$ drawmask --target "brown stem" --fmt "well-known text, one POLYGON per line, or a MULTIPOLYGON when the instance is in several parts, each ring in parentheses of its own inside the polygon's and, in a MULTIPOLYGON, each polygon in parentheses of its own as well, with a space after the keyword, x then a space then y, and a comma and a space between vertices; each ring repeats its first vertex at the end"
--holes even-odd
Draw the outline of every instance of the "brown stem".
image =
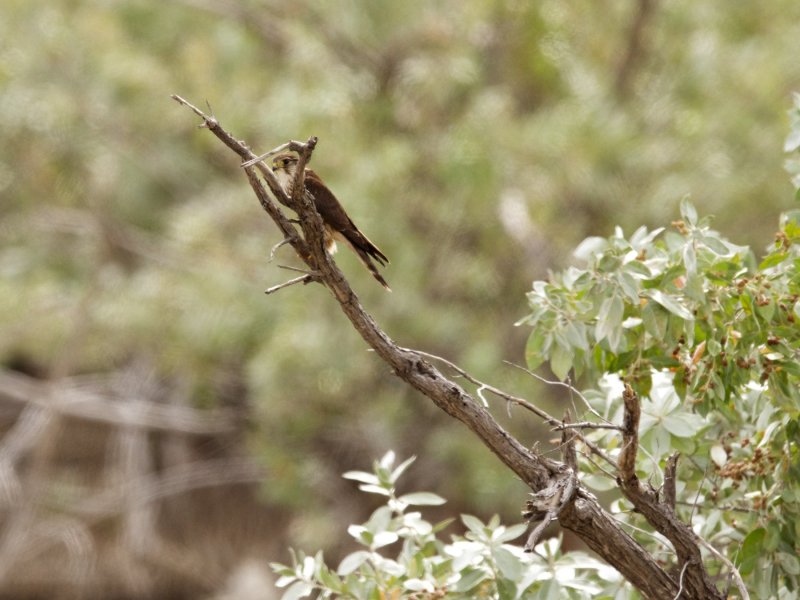
POLYGON ((667 460, 664 472, 664 481, 663 492, 664 502, 666 505, 674 510, 676 502, 676 479, 677 463, 681 453, 675 452, 667 460))
POLYGON ((705 570, 696 536, 689 526, 679 520, 674 510, 674 506, 666 502, 659 502, 657 491, 640 481, 635 472, 635 461, 638 445, 638 431, 640 412, 639 399, 630 385, 626 384, 623 394, 624 413, 623 422, 623 447, 619 459, 619 474, 618 482, 624 495, 655 529, 666 537, 672 544, 677 555, 680 572, 681 598, 704 598, 721 600, 723 596, 716 588, 705 570))

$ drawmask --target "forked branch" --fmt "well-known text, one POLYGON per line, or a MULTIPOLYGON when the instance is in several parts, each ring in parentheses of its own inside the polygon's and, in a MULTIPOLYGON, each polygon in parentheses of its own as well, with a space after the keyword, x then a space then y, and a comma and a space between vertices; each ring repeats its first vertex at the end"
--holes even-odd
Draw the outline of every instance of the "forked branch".
POLYGON ((658 492, 648 484, 643 484, 638 478, 635 471, 635 461, 638 448, 638 433, 640 414, 640 405, 638 397, 630 385, 626 384, 623 394, 624 415, 623 420, 623 447, 618 460, 620 474, 618 482, 623 493, 639 513, 643 515, 650 525, 667 538, 673 546, 677 555, 679 572, 679 586, 682 590, 683 597, 717 599, 722 600, 724 596, 714 586, 704 566, 697 538, 691 528, 686 524, 679 520, 674 510, 674 499, 669 498, 664 502, 660 502, 658 492))
MULTIPOLYGON (((294 202, 282 190, 272 174, 247 147, 221 128, 218 122, 179 97, 173 96, 175 100, 188 107, 203 119, 203 125, 245 161, 245 172, 258 200, 300 257, 331 293, 354 328, 375 353, 392 368, 395 374, 429 399, 444 412, 462 422, 510 469, 532 489, 533 510, 549 521, 555 516, 562 526, 573 531, 648 598, 672 600, 680 588, 677 576, 671 575, 602 508, 595 497, 584 488, 577 479, 574 468, 527 448, 499 425, 487 408, 459 385, 441 374, 420 352, 398 346, 364 309, 345 277, 324 249, 322 222, 312 203, 301 195, 294 202), (297 232, 267 191, 264 182, 277 202, 289 206, 298 213, 302 236, 297 232), (264 183, 258 178, 256 169, 263 175, 264 183)), ((681 597, 685 600, 719 598, 719 593, 705 575, 692 531, 685 527, 671 532, 683 537, 676 547, 683 562, 690 562, 681 597)), ((567 462, 575 460, 573 436, 580 435, 576 428, 566 427, 562 430, 565 442, 567 462)), ((317 139, 312 138, 306 144, 290 142, 302 157, 309 158, 317 139)), ((554 425, 564 424, 544 413, 539 415, 554 425)))

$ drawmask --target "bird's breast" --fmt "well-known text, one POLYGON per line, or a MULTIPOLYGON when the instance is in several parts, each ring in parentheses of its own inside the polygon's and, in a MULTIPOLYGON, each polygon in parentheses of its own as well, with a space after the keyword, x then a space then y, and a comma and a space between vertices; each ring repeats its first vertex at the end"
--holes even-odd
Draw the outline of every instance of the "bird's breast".
POLYGON ((287 195, 291 195, 292 186, 293 182, 293 176, 289 172, 284 169, 276 169, 274 172, 277 180, 280 185, 284 191, 287 195))

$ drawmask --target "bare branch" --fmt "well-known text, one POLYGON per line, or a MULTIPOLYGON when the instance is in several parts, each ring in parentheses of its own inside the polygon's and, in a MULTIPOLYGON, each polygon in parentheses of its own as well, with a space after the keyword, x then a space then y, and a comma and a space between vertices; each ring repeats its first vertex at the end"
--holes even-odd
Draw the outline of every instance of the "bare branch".
POLYGON ((620 472, 620 476, 623 482, 633 481, 636 479, 635 470, 636 457, 638 452, 638 431, 640 415, 640 408, 638 398, 629 384, 625 384, 625 388, 623 394, 624 412, 623 425, 623 447, 618 459, 618 467, 620 472))
POLYGON ((286 150, 291 150, 299 153, 307 145, 298 141, 290 140, 263 154, 244 162, 241 166, 243 168, 249 167, 270 157, 280 153, 286 150))
POLYGON ((576 473, 567 467, 558 477, 552 479, 549 487, 532 494, 526 505, 526 509, 523 513, 523 517, 532 521, 541 520, 530 534, 524 547, 525 552, 532 552, 542 533, 549 523, 556 519, 558 515, 572 499, 576 489, 576 473))
MULTIPOLYGON (((532 494, 526 505, 526 509, 523 513, 523 517, 532 520, 542 519, 540 523, 531 532, 524 547, 525 552, 532 552, 547 525, 555 519, 568 503, 572 501, 577 487, 577 455, 574 442, 577 435, 577 431, 565 429, 562 433, 562 442, 561 449, 565 465, 560 474, 551 480, 551 485, 547 488, 532 494)), ((569 410, 567 410, 563 421, 567 423, 572 419, 569 410)))
POLYGON ((712 553, 717 559, 724 563, 729 570, 733 578, 740 593, 742 600, 750 600, 749 594, 740 573, 733 563, 713 546, 713 545, 701 537, 698 537, 698 541, 712 553))
POLYGON ((571 417, 569 409, 566 409, 564 419, 564 427, 562 430, 562 453, 563 461, 574 473, 578 473, 577 454, 575 446, 575 440, 578 434, 569 428, 571 417))
MULTIPOLYGON (((488 404, 480 392, 486 390, 509 403, 517 405, 537 415, 547 423, 553 426, 553 430, 559 430, 565 427, 563 423, 535 405, 521 398, 515 396, 479 380, 450 361, 438 356, 418 350, 403 349, 438 361, 447 365, 473 384, 480 386, 477 393, 487 407, 488 404)), ((593 454, 601 458, 615 469, 617 464, 603 451, 581 433, 578 433, 578 439, 587 446, 593 454)), ((511 363, 507 363, 523 370, 528 370, 511 363)), ((620 429, 613 425, 608 428, 620 429)))
POLYGON ((211 117, 208 117, 199 109, 178 95, 172 94, 171 98, 175 100, 181 104, 189 108, 197 115, 204 119, 205 122, 211 117))
POLYGON ((320 279, 319 273, 314 271, 310 271, 302 269, 288 265, 278 265, 278 268, 291 271, 296 272, 302 273, 316 280, 320 279))
MULTIPOLYGON (((621 573, 647 597, 666 600, 674 596, 679 586, 641 545, 631 538, 599 504, 594 496, 580 486, 572 469, 524 446, 501 427, 487 409, 455 382, 445 377, 424 358, 425 354, 398 346, 363 308, 357 296, 323 246, 323 226, 319 214, 304 195, 296 205, 288 204, 298 215, 303 234, 302 239, 272 201, 251 167, 244 169, 259 201, 287 238, 295 237, 292 245, 309 268, 318 273, 320 280, 331 293, 354 328, 375 353, 391 367, 396 375, 425 396, 446 413, 462 422, 511 470, 533 490, 533 509, 547 518, 558 517, 560 524, 573 531, 621 573)), ((681 561, 690 563, 687 572, 686 599, 720 598, 719 594, 707 577, 690 529, 675 520, 667 536, 676 547, 681 561)), ((203 118, 208 129, 246 161, 255 158, 248 149, 220 127, 216 120, 196 112, 203 118)), ((473 383, 497 395, 527 408, 555 426, 561 423, 532 404, 484 385, 472 378, 473 383)), ((276 184, 273 173, 260 162, 255 165, 262 174, 274 197, 281 203, 292 202, 276 184)), ((310 139, 304 150, 309 156, 314 144, 310 139)), ((568 430, 589 445, 580 435, 579 429, 568 430)))
MULTIPOLYGON (((319 271, 320 278, 331 291, 345 314, 359 334, 395 371, 398 376, 428 397, 443 410, 468 425, 498 457, 534 489, 545 487, 551 474, 558 471, 559 464, 543 456, 534 455, 499 426, 486 409, 459 386, 441 375, 433 366, 423 360, 415 353, 401 348, 383 332, 366 312, 344 276, 324 249, 322 220, 312 204, 303 202, 296 207, 306 241, 315 239, 315 243, 303 243, 305 252, 298 252, 302 260, 319 271)), ((223 129, 217 121, 178 96, 172 96, 176 101, 189 107, 202 118, 210 131, 246 161, 254 157, 247 147, 223 129)), ((286 237, 292 237, 290 223, 278 221, 283 215, 269 198, 250 167, 245 170, 262 206, 274 220, 286 237)), ((265 177, 273 194, 283 201, 289 200, 279 185, 273 188, 274 175, 270 172, 265 177)), ((300 244, 292 243, 297 251, 300 244)))
POLYGON ((303 275, 303 276, 295 278, 281 284, 276 285, 269 288, 265 290, 265 294, 269 295, 278 291, 286 287, 300 283, 307 284, 317 280, 311 275, 303 275))
POLYGON ((268 262, 272 262, 273 259, 277 250, 284 245, 291 242, 290 238, 285 238, 273 246, 271 250, 269 255, 268 262))
POLYGON ((667 538, 675 549, 682 570, 679 585, 679 593, 686 593, 688 598, 697 598, 722 599, 723 597, 713 584, 703 566, 703 561, 698 545, 698 539, 690 527, 678 519, 672 506, 659 502, 657 492, 648 485, 646 487, 636 476, 635 465, 638 442, 638 431, 640 412, 639 398, 630 385, 626 383, 623 393, 624 414, 623 421, 623 447, 618 460, 620 475, 618 481, 625 496, 656 530, 667 538))
POLYGON ((512 404, 515 404, 526 409, 540 417, 547 423, 551 425, 558 426, 562 425, 562 422, 526 400, 512 395, 479 380, 450 361, 442 357, 422 351, 404 348, 404 350, 429 358, 436 360, 445 364, 457 372, 463 377, 472 383, 479 386, 479 389, 488 391, 512 404))
POLYGON ((680 452, 674 452, 667 460, 664 472, 664 482, 663 489, 664 503, 669 507, 674 510, 676 501, 676 473, 678 460, 680 456, 680 452))
POLYGON ((610 424, 610 422, 597 412, 590 404, 584 395, 576 388, 567 382, 549 380, 541 376, 527 368, 509 361, 502 361, 506 364, 521 370, 525 372, 534 378, 548 385, 565 387, 572 393, 578 396, 584 404, 589 412, 605 423, 610 424))
MULTIPOLYGON (((136 410, 131 410, 128 404, 93 390, 73 384, 69 378, 53 383, 45 382, 17 373, 0 370, 0 396, 29 405, 15 427, 20 436, 25 431, 38 431, 42 427, 41 416, 53 413, 119 426, 135 427, 191 434, 217 434, 233 430, 233 415, 224 411, 202 411, 183 406, 167 405, 141 401, 136 410)), ((0 456, 13 462, 19 454, 17 438, 6 434, 0 447, 0 456)))
POLYGON ((686 572, 687 568, 690 563, 686 562, 681 569, 679 577, 679 588, 676 594, 672 600, 679 600, 684 590, 684 579, 686 572))
POLYGON ((602 429, 622 431, 622 427, 615 425, 602 423, 602 424, 585 421, 584 422, 570 423, 566 423, 553 427, 554 432, 566 429, 602 429))
POLYGON ((299 204, 304 201, 308 204, 305 208, 309 209, 313 206, 313 202, 307 196, 305 192, 305 168, 310 159, 318 140, 319 139, 313 135, 302 148, 299 152, 299 159, 295 169, 292 185, 292 200, 294 204, 299 204))

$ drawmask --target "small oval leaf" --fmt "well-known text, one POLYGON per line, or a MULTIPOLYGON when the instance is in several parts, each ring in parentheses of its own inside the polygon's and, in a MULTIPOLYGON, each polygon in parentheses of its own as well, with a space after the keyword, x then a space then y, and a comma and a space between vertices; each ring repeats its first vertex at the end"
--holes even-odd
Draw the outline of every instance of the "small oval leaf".
POLYGON ((436 494, 428 492, 416 492, 403 495, 397 499, 409 505, 422 506, 430 505, 431 506, 440 505, 446 503, 446 500, 436 494))

